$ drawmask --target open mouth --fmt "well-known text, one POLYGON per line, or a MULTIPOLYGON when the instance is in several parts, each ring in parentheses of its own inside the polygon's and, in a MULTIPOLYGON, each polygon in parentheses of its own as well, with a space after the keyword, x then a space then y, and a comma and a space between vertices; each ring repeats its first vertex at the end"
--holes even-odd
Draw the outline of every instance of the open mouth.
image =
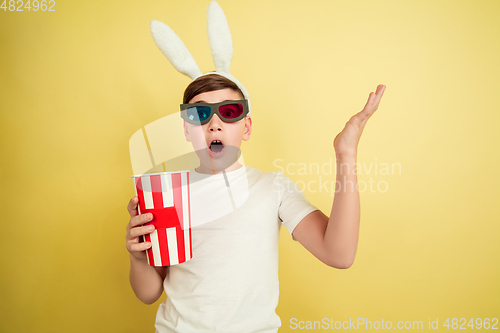
POLYGON ((210 155, 214 157, 222 155, 224 148, 224 147, 223 143, 219 140, 214 140, 210 145, 209 149, 210 153, 210 155))

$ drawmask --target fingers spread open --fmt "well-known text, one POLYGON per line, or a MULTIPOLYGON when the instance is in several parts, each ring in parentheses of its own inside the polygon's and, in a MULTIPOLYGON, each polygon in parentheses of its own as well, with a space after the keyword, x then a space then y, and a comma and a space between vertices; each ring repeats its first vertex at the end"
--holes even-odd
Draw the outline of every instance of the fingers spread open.
POLYGON ((359 120, 361 122, 366 122, 367 118, 368 120, 378 108, 381 98, 385 90, 385 86, 383 85, 378 85, 375 93, 371 92, 369 95, 367 102, 364 107, 362 111, 355 115, 359 120))

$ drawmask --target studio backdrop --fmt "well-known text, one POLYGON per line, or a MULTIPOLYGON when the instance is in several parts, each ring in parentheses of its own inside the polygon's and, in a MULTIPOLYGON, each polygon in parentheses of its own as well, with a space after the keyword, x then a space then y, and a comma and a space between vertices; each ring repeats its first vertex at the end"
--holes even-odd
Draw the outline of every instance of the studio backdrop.
MULTIPOLYGON (((247 88, 251 97, 253 128, 250 139, 241 146, 245 164, 264 171, 281 171, 300 187, 310 202, 329 215, 335 192, 335 154, 332 141, 352 115, 362 110, 370 92, 380 83, 387 87, 379 108, 367 124, 358 147, 358 182, 361 204, 360 240, 354 266, 343 271, 323 265, 281 228, 280 241, 280 299, 277 312, 282 322, 281 332, 393 328, 420 331, 453 329, 488 330, 500 328, 500 231, 499 120, 498 93, 500 89, 500 3, 496 1, 398 1, 318 1, 219 0, 231 27, 234 49, 231 71, 247 88)), ((175 70, 154 43, 149 26, 152 19, 167 23, 181 37, 204 73, 214 69, 206 32, 206 10, 209 0, 157 1, 3 1, 0 8, 0 134, 2 221, 0 296, 0 332, 152 332, 159 302, 145 306, 135 296, 128 281, 129 257, 125 244, 128 202, 134 195, 128 142, 135 132, 161 118, 178 113, 184 89, 191 80, 175 70)))

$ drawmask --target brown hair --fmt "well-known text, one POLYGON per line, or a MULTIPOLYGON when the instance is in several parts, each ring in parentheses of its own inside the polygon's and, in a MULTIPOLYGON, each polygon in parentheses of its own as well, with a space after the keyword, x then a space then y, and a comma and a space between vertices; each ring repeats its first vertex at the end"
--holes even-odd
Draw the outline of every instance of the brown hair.
POLYGON ((240 93, 243 99, 244 95, 235 83, 223 76, 216 74, 210 74, 199 77, 188 85, 184 92, 183 105, 187 103, 196 96, 202 93, 212 91, 228 88, 240 93))

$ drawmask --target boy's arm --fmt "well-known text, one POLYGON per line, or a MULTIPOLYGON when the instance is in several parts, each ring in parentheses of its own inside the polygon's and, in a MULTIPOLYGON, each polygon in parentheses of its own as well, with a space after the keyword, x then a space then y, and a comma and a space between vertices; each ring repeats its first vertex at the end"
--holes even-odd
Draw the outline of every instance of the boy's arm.
POLYGON ((152 304, 160 297, 163 292, 163 282, 168 272, 168 267, 153 267, 148 264, 145 250, 151 247, 151 243, 147 242, 139 242, 139 237, 154 231, 154 226, 150 225, 146 226, 141 226, 152 219, 151 213, 139 215, 137 211, 138 197, 136 196, 130 200, 127 208, 131 218, 127 226, 126 243, 126 247, 130 254, 130 272, 129 277, 132 288, 137 297, 143 302, 147 304, 152 304))
POLYGON ((151 304, 159 299, 163 292, 163 281, 168 272, 168 267, 156 267, 150 266, 146 260, 140 260, 136 258, 130 253, 130 282, 136 296, 145 304, 151 304))
POLYGON ((366 104, 362 111, 351 117, 342 131, 335 137, 333 145, 336 153, 337 173, 335 194, 330 217, 327 216, 320 211, 315 211, 309 214, 301 220, 292 233, 293 237, 321 261, 330 266, 338 268, 348 268, 353 264, 356 253, 359 233, 360 213, 360 203, 355 168, 356 164, 357 148, 362 132, 368 120, 377 109, 385 89, 385 85, 379 85, 375 93, 370 93, 366 104))
POLYGON ((360 211, 359 193, 357 187, 357 176, 353 173, 356 161, 355 157, 349 158, 341 158, 337 157, 337 175, 336 190, 332 207, 330 218, 322 212, 318 210, 312 212, 302 219, 292 233, 293 237, 298 241, 310 252, 325 264, 337 268, 348 268, 353 264, 357 248, 359 231, 360 211))

